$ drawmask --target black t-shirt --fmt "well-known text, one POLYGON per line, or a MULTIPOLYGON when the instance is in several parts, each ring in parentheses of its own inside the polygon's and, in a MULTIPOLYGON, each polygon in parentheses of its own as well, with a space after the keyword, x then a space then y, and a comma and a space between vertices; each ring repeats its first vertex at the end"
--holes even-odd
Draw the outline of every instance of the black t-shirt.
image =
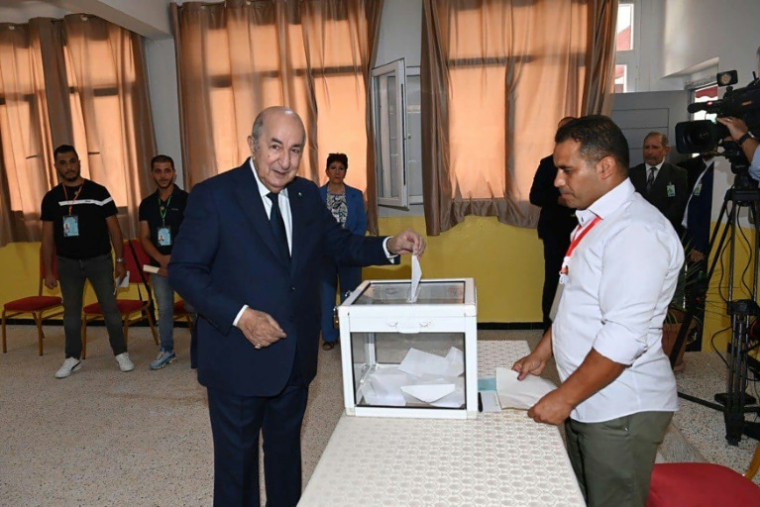
MULTIPOLYGON (((139 207, 139 220, 148 222, 151 242, 162 255, 169 255, 184 218, 184 213, 188 197, 188 193, 181 189, 175 184, 171 196, 165 201, 161 201, 158 190, 143 200, 139 207), (170 229, 170 244, 162 244, 158 238, 159 229, 165 227, 170 229), (160 216, 165 212, 164 219, 160 216)), ((158 266, 154 259, 152 264, 158 266)))
POLYGON ((63 183, 56 186, 45 195, 42 202, 41 220, 53 223, 55 245, 58 256, 74 259, 87 259, 111 253, 111 242, 106 221, 108 217, 117 215, 118 211, 113 199, 105 187, 89 180, 85 180, 81 186, 63 188, 63 183), (64 227, 68 233, 64 235, 64 227))

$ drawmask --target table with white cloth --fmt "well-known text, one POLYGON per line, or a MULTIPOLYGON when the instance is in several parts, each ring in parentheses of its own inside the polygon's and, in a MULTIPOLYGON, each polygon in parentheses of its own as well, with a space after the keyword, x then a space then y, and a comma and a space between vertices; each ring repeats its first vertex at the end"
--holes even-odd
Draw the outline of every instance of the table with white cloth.
MULTIPOLYGON (((303 507, 412 506, 462 506, 581 507, 585 505, 563 442, 557 427, 533 422, 524 411, 507 410, 497 413, 481 413, 473 420, 383 418, 342 416, 305 490, 299 505, 303 507)), ((478 341, 478 377, 495 377, 495 367, 510 367, 515 361, 529 352, 527 341, 478 341)))

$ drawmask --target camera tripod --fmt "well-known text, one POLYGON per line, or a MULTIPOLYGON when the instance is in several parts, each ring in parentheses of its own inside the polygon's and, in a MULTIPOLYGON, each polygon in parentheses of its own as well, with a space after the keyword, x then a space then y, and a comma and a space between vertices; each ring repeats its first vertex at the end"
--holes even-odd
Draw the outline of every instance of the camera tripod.
MULTIPOLYGON (((760 315, 760 309, 756 303, 758 292, 758 259, 760 240, 757 207, 760 203, 760 190, 749 182, 748 173, 736 174, 734 186, 727 191, 721 209, 718 220, 711 234, 707 252, 716 252, 707 274, 704 287, 708 287, 718 261, 721 257, 727 240, 729 251, 728 291, 727 313, 731 319, 731 338, 729 349, 727 393, 715 394, 716 403, 678 392, 680 398, 723 412, 726 428, 726 439, 730 445, 737 445, 743 434, 756 439, 760 439, 760 423, 745 421, 745 413, 760 413, 760 406, 746 406, 755 404, 754 398, 746 394, 750 343, 748 331, 751 319, 760 315), (754 230, 754 249, 750 256, 753 261, 751 299, 733 300, 734 284, 734 271, 736 248, 736 232, 740 211, 747 207, 754 230), (719 232, 721 236, 716 250, 712 249, 719 232)), ((683 344, 696 311, 698 293, 702 291, 696 290, 690 298, 686 314, 670 356, 671 365, 675 364, 679 351, 683 344)))

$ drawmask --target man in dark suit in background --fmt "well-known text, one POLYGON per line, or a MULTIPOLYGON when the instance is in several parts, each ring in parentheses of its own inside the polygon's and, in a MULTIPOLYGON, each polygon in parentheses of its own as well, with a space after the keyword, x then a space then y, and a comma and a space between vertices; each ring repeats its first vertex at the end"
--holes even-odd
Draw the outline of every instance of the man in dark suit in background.
MULTIPOLYGON (((545 266, 545 275, 542 296, 543 327, 545 332, 551 324, 550 313, 559 280, 559 274, 564 256, 570 244, 570 234, 578 224, 574 209, 568 207, 563 197, 554 185, 557 169, 553 161, 553 154, 542 159, 535 174, 529 197, 531 204, 541 208, 537 229, 539 238, 543 241, 545 266)), ((558 129, 573 120, 573 117, 565 117, 558 123, 558 129)))
POLYGON ((240 167, 197 184, 190 195, 182 228, 175 242, 169 272, 171 284, 202 316, 198 323, 198 381, 206 387, 214 445, 214 505, 218 507, 259 506, 258 432, 263 434, 267 505, 275 507, 296 506, 301 494, 301 459, 300 432, 310 384, 316 373, 320 326, 320 264, 324 253, 362 265, 392 263, 400 253, 422 254, 426 245, 420 235, 409 230, 390 238, 356 236, 340 227, 325 206, 314 183, 296 176, 306 136, 302 120, 289 108, 272 107, 257 116, 248 143, 253 156, 240 167))
POLYGON ((649 202, 667 217, 680 237, 683 231, 682 222, 689 193, 688 181, 686 171, 678 166, 665 162, 665 158, 670 151, 667 136, 659 132, 650 132, 644 140, 643 153, 645 163, 637 165, 629 170, 629 176, 636 190, 649 202))
POLYGON ((687 307, 693 305, 694 315, 697 320, 694 335, 690 337, 690 343, 689 350, 701 350, 701 343, 702 331, 704 321, 707 274, 712 206, 715 152, 707 152, 681 163, 682 167, 686 170, 690 192, 685 214, 682 224, 685 229, 683 241, 687 260, 688 271, 686 287, 687 307))

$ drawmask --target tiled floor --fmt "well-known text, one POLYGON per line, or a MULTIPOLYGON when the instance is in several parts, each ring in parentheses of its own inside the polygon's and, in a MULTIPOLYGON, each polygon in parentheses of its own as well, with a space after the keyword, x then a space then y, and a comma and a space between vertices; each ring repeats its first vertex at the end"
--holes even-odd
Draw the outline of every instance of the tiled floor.
MULTIPOLYGON (((212 447, 205 392, 197 383, 195 372, 189 368, 187 329, 176 329, 178 362, 154 373, 147 366, 158 351, 145 327, 130 330, 129 351, 138 368, 130 373, 121 373, 111 353, 103 328, 92 328, 85 367, 68 379, 57 380, 53 376, 63 360, 63 334, 61 326, 46 327, 45 356, 38 357, 35 326, 11 326, 8 331, 8 353, 0 356, 0 506, 195 506, 212 504, 212 447)), ((340 348, 320 354, 319 374, 312 385, 303 432, 304 481, 308 481, 342 411, 342 395, 340 375, 340 348)), ((725 444, 722 413, 684 401, 673 423, 706 460, 745 471, 757 442, 744 439, 737 448, 725 444)), ((697 396, 710 397, 723 389, 725 369, 715 355, 688 353, 686 370, 678 376, 681 389, 697 396)), ((522 339, 535 343, 540 333, 536 331, 480 331, 480 339, 522 339)), ((682 453, 670 450, 680 445, 662 446, 665 459, 682 453)))

